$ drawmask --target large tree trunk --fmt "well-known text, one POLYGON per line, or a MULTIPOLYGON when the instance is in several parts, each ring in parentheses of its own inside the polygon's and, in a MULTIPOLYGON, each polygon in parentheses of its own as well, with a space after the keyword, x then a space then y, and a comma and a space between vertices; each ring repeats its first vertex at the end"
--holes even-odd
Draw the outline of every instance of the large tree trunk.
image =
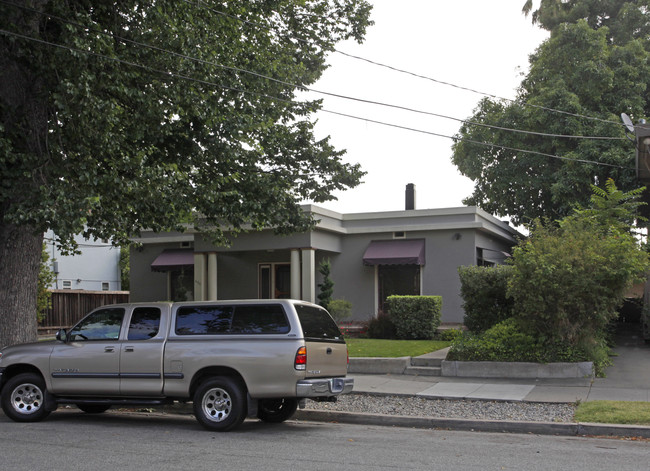
MULTIPOLYGON (((10 179, 12 184, 11 192, 0 201, 0 349, 6 345, 37 340, 37 293, 38 275, 42 251, 43 231, 31 222, 19 226, 8 221, 17 221, 6 217, 14 205, 19 206, 26 201, 35 200, 32 189, 47 186, 47 180, 44 174, 47 161, 48 113, 47 91, 45 92, 44 80, 31 69, 30 57, 22 58, 16 50, 17 46, 11 38, 3 37, 0 43, 0 123, 11 140, 11 152, 19 156, 16 161, 6 160, 2 169, 13 170, 11 176, 1 175, 6 179, 10 179), (24 166, 24 172, 15 172, 16 166, 24 166)), ((25 34, 38 37, 42 16, 20 8, 7 7, 2 9, 2 22, 19 26, 25 34)), ((30 2, 23 1, 18 3, 39 10, 43 9, 49 0, 38 0, 30 2)), ((23 210, 30 216, 29 204, 23 210)), ((40 201, 44 205, 49 203, 40 201)))
POLYGON ((37 340, 37 282, 42 250, 43 234, 34 234, 28 228, 9 225, 0 225, 0 348, 12 344, 37 340))

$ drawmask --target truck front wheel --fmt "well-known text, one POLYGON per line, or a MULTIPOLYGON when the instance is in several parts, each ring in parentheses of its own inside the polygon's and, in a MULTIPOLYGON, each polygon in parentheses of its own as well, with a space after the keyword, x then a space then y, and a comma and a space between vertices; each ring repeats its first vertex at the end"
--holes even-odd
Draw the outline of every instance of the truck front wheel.
POLYGON ((215 431, 229 431, 240 425, 245 419, 247 410, 246 403, 246 397, 242 386, 235 380, 229 377, 216 377, 204 381, 197 389, 193 398, 193 408, 196 419, 205 428, 215 431))
POLYGON ((34 373, 22 373, 8 380, 3 389, 0 399, 1 405, 4 412, 9 418, 17 422, 36 422, 42 420, 49 415, 50 411, 46 410, 45 405, 45 394, 46 390, 44 380, 38 375, 34 373))

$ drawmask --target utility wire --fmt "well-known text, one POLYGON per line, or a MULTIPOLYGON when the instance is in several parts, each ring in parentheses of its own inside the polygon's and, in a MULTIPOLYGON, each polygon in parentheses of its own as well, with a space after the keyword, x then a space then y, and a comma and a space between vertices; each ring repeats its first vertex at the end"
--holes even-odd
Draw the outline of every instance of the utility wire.
MULTIPOLYGON (((244 94, 251 94, 263 98, 294 105, 299 104, 293 101, 257 92, 247 91, 200 79, 168 71, 165 71, 115 57, 111 57, 97 53, 51 42, 2 29, 0 29, 0 34, 4 34, 39 43, 108 60, 142 69, 169 77, 173 77, 244 94)), ((322 111, 333 114, 350 118, 425 134, 452 139, 454 140, 519 152, 537 155, 558 159, 604 166, 633 170, 633 168, 593 161, 578 159, 574 159, 540 152, 508 147, 495 144, 454 137, 432 132, 384 122, 333 111, 322 109, 322 111)))
MULTIPOLYGON (((443 85, 459 89, 491 98, 510 102, 522 106, 535 108, 555 113, 597 121, 624 127, 622 123, 596 117, 565 111, 524 102, 519 102, 515 100, 480 91, 452 83, 440 80, 396 67, 351 54, 332 48, 333 52, 380 67, 443 85)), ((239 18, 239 17, 226 13, 204 5, 202 1, 182 0, 191 5, 199 7, 220 15, 236 20, 249 25, 264 29, 268 31, 273 31, 271 27, 239 18)), ((299 38, 295 38, 297 41, 306 43, 312 45, 309 41, 299 38)), ((309 15, 327 19, 326 17, 310 13, 309 15)))
MULTIPOLYGON (((319 90, 281 80, 249 70, 208 61, 152 45, 136 41, 96 28, 92 28, 64 18, 27 7, 19 7, 32 12, 38 13, 85 30, 96 32, 126 43, 164 53, 180 58, 223 69, 246 74, 271 81, 289 87, 327 96, 410 112, 446 119, 470 125, 510 132, 543 137, 597 140, 625 140, 625 137, 599 136, 567 135, 532 131, 486 124, 474 121, 461 119, 438 113, 387 103, 319 90)), ((0 0, 0 3, 15 5, 5 0, 0 0)))
POLYGON ((635 170, 635 167, 628 167, 600 162, 581 159, 577 159, 551 154, 505 146, 497 144, 483 142, 470 139, 455 137, 433 132, 385 122, 357 116, 323 109, 324 112, 354 119, 361 120, 372 123, 401 129, 424 134, 451 139, 455 141, 460 141, 490 147, 517 152, 543 156, 562 160, 619 168, 629 170, 635 170))

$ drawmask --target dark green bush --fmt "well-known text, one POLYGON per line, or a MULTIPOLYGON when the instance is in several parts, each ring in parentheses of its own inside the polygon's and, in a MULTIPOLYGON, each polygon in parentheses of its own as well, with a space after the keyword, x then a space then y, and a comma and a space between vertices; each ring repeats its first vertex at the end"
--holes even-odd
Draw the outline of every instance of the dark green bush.
POLYGON ((437 328, 440 324, 442 301, 442 296, 389 296, 387 299, 389 315, 395 326, 397 338, 406 340, 417 339, 433 339, 437 328))
POLYGON ((475 332, 483 332, 498 323, 513 316, 513 299, 507 296, 508 280, 512 273, 512 267, 503 265, 491 267, 467 266, 459 267, 459 273, 461 284, 461 296, 463 300, 463 307, 465 312, 464 323, 469 330, 475 332))
POLYGON ((447 360, 468 361, 488 361, 533 362, 541 363, 560 362, 592 361, 592 356, 587 352, 571 346, 567 342, 551 341, 543 341, 521 331, 515 319, 508 319, 497 324, 483 333, 478 334, 469 332, 458 338, 453 343, 447 356, 447 360))
POLYGON ((383 312, 379 312, 378 317, 370 319, 368 323, 367 336, 373 339, 396 339, 396 331, 395 326, 388 314, 383 312))

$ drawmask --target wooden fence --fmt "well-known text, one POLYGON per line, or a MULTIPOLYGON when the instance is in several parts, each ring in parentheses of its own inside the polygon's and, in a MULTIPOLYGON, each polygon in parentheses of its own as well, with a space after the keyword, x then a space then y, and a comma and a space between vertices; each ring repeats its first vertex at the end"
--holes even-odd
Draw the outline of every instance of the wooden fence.
POLYGON ((51 300, 52 300, 51 307, 48 311, 45 320, 39 324, 38 330, 40 334, 52 333, 61 328, 67 328, 73 325, 89 312, 97 307, 108 304, 123 303, 129 302, 129 291, 97 291, 75 290, 51 290, 52 295, 51 300))

